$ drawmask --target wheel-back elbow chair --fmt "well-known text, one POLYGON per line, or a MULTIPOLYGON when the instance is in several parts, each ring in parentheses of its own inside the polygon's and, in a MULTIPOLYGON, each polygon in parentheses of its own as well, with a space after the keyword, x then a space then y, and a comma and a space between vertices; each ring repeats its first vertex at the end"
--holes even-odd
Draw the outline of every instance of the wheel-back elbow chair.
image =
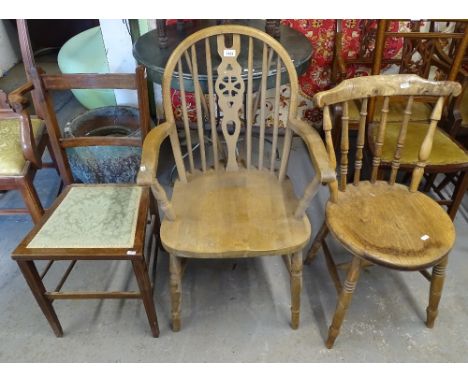
MULTIPOLYGON (((40 104, 43 109, 53 151, 58 159, 58 169, 66 187, 51 207, 12 253, 35 298, 56 336, 63 336, 62 327, 52 304, 57 299, 142 299, 153 336, 159 336, 159 329, 154 305, 151 281, 149 276, 150 254, 145 252, 145 237, 148 211, 150 207, 150 192, 148 187, 141 187, 134 184, 75 184, 66 153, 66 148, 88 146, 140 146, 150 127, 145 69, 139 66, 134 74, 79 74, 47 75, 35 67, 31 69, 32 82, 27 85, 28 89, 35 89, 40 104), (50 92, 70 89, 133 89, 137 91, 140 119, 141 137, 83 137, 63 138, 58 124, 50 92), (78 260, 105 261, 125 261, 131 263, 140 291, 61 291, 70 273, 78 260), (55 261, 69 261, 70 263, 64 275, 54 290, 46 290, 43 280, 55 261), (40 274, 37 268, 35 261, 44 260, 48 263, 40 274)), ((22 96, 17 91, 12 93, 13 98, 22 96)))
POLYGON ((455 241, 455 228, 450 218, 439 204, 418 190, 432 147, 437 144, 434 137, 446 97, 457 96, 462 89, 459 83, 450 81, 438 82, 427 81, 415 75, 379 75, 346 80, 333 89, 315 95, 314 100, 324 111, 324 128, 329 152, 334 150, 331 138, 331 106, 342 102, 343 113, 339 165, 339 181, 330 183, 330 199, 327 204, 325 221, 314 241, 306 263, 313 259, 319 248, 323 248, 328 269, 339 295, 338 302, 326 343, 328 348, 332 347, 338 334, 358 279, 361 267, 370 263, 399 270, 420 271, 430 282, 430 293, 426 325, 432 327, 438 312, 448 255, 455 241), (410 187, 396 182, 401 158, 406 146, 407 134, 414 98, 421 95, 438 97, 418 151, 418 161, 413 170, 410 187), (398 138, 393 148, 393 158, 388 182, 377 178, 382 159, 382 150, 386 136, 388 105, 391 96, 407 97, 407 101, 402 121, 399 126, 398 138), (383 97, 383 106, 379 121, 374 123, 377 132, 370 181, 361 181, 361 173, 365 131, 374 127, 366 125, 367 100, 378 96, 383 97), (348 103, 358 99, 362 102, 356 148, 353 183, 347 184, 349 144, 348 135, 348 103), (337 269, 325 239, 329 232, 354 256, 344 283, 340 281, 337 269), (425 269, 433 267, 432 275, 425 269))
POLYGON ((298 87, 297 75, 293 64, 285 49, 274 39, 262 31, 245 26, 226 25, 207 28, 191 35, 176 48, 167 63, 163 79, 163 97, 166 121, 150 132, 144 143, 141 168, 138 177, 138 184, 150 186, 164 213, 161 228, 161 243, 170 255, 170 286, 172 309, 172 329, 177 332, 181 326, 182 275, 186 258, 199 259, 218 259, 282 255, 291 277, 291 326, 296 329, 299 324, 300 298, 302 279, 302 250, 309 240, 311 229, 305 210, 321 184, 335 179, 335 171, 329 165, 327 152, 318 134, 308 124, 296 118, 298 87), (307 186, 303 197, 299 199, 294 194, 290 180, 286 176, 288 160, 293 134, 299 135, 307 145, 317 175, 307 186), (190 74, 194 84, 197 113, 197 136, 193 141, 184 107, 184 129, 177 129, 171 103, 170 92, 171 84, 180 89, 182 102, 185 102, 185 73, 190 74), (170 201, 156 176, 160 144, 168 137, 169 136, 178 174, 170 201), (275 97, 273 118, 271 155, 266 155, 265 146, 266 111, 265 100, 269 70, 274 72, 275 97), (278 138, 279 123, 280 85, 285 79, 291 83, 291 95, 289 112, 283 140, 278 138), (200 83, 199 68, 206 68, 207 92, 206 98, 200 83), (253 126, 256 109, 260 108, 259 126, 253 126), (188 147, 186 153, 179 142, 179 133, 184 139, 188 147), (276 166, 276 151, 282 151, 280 165, 276 166), (261 63, 261 71, 254 71, 254 62, 261 63), (256 144, 252 138, 257 128, 259 138, 256 144), (200 144, 198 153, 192 153, 192 146, 200 144), (202 107, 205 100, 207 113, 203 114, 202 107), (259 57, 254 57, 254 47, 259 53, 259 57), (222 116, 217 122, 217 108, 222 116), (212 143, 211 147, 204 142, 209 138, 212 143), (247 64, 242 68, 240 56, 247 64))

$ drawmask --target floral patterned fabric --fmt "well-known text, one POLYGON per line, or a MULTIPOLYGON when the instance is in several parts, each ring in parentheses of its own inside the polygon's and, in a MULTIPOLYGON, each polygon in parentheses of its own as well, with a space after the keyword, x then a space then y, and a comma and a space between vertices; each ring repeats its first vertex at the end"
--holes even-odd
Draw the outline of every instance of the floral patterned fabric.
POLYGON ((121 186, 103 185, 101 186, 82 186, 72 187, 64 199, 29 244, 27 248, 133 248, 142 188, 138 186, 121 186))
MULTIPOLYGON (((20 175, 26 162, 22 150, 20 132, 20 123, 19 119, 10 119, 6 120, 0 120, 0 175, 20 175)), ((42 135, 44 124, 42 120, 35 118, 31 118, 31 122, 34 136, 37 142, 42 135)))

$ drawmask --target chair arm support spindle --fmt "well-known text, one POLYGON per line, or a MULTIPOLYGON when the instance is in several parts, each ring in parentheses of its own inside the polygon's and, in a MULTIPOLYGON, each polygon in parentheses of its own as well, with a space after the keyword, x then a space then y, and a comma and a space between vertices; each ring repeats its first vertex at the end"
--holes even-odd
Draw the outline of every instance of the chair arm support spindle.
POLYGON ((307 185, 303 196, 300 200, 298 205, 295 211, 294 218, 299 219, 303 217, 308 206, 319 190, 321 184, 320 177, 316 175, 311 182, 307 185))
POLYGON ((321 138, 317 131, 311 127, 305 122, 297 119, 289 121, 289 125, 292 129, 295 132, 303 139, 307 146, 312 163, 317 176, 321 183, 329 183, 336 180, 336 171, 331 165, 329 158, 329 155, 321 138))

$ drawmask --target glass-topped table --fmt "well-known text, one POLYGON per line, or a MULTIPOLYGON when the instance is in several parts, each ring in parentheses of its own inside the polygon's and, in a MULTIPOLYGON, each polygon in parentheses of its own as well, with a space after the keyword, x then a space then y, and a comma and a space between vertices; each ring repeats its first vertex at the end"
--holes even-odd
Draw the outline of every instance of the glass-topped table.
MULTIPOLYGON (((149 77, 154 83, 161 84, 165 66, 170 55, 177 45, 189 35, 199 30, 216 24, 216 20, 195 20, 182 28, 178 25, 166 26, 167 48, 162 48, 159 42, 157 30, 153 30, 139 37, 134 45, 133 54, 138 63, 144 65, 147 69, 149 77)), ((296 68, 298 75, 304 73, 308 66, 312 51, 312 46, 309 40, 302 34, 281 24, 279 41, 288 52, 296 68)), ((254 59, 253 68, 254 90, 260 84, 262 62, 261 61, 263 45, 257 41, 254 46, 254 59)), ((231 23, 246 25, 265 31, 265 20, 239 20, 231 23)), ((207 91, 206 65, 202 64, 204 60, 199 60, 199 79, 202 90, 207 91)), ((190 72, 183 59, 184 84, 186 91, 193 91, 193 83, 190 72)), ((248 49, 242 49, 239 58, 241 66, 246 67, 248 49)), ((274 78, 276 70, 272 67, 268 74, 268 82, 267 87, 274 87, 274 78)), ((197 46, 199 58, 205 56, 204 43, 197 46)), ((213 59, 218 59, 215 43, 211 45, 213 59)), ((241 36, 241 47, 247 45, 247 37, 241 36)), ((172 88, 179 89, 178 80, 173 80, 172 88)))

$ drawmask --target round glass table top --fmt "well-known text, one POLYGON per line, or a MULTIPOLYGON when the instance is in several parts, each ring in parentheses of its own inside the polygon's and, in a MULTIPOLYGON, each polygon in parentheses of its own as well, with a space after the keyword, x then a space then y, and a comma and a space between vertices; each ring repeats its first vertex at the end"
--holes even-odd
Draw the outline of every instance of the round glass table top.
MULTIPOLYGON (((160 47, 157 29, 140 36, 134 45, 133 54, 138 63, 144 65, 147 69, 149 77, 153 82, 161 84, 165 66, 169 57, 176 46, 191 34, 199 30, 216 24, 216 20, 196 20, 181 27, 177 25, 167 26, 166 32, 168 40, 166 49, 160 47)), ((303 34, 281 24, 279 41, 289 54, 299 76, 307 69, 312 52, 312 44, 303 34)), ((263 42, 254 40, 253 85, 257 90, 261 79, 263 42)), ((199 57, 205 57, 205 48, 203 43, 197 45, 199 80, 202 90, 207 92, 207 75, 205 62, 199 57)), ((244 48, 248 45, 247 36, 241 36, 241 52, 238 58, 240 65, 247 68, 247 55, 248 49, 244 48)), ((193 91, 193 81, 185 60, 182 60, 185 91, 193 91)), ((265 20, 239 20, 236 24, 248 25, 265 31, 265 20)), ((275 86, 276 65, 272 64, 268 73, 267 88, 275 86)), ((213 66, 216 67, 220 60, 216 50, 216 46, 213 41, 210 46, 212 53, 213 66)), ((171 87, 179 89, 178 77, 174 77, 171 87)), ((287 76, 283 76, 285 82, 289 82, 287 76)))

